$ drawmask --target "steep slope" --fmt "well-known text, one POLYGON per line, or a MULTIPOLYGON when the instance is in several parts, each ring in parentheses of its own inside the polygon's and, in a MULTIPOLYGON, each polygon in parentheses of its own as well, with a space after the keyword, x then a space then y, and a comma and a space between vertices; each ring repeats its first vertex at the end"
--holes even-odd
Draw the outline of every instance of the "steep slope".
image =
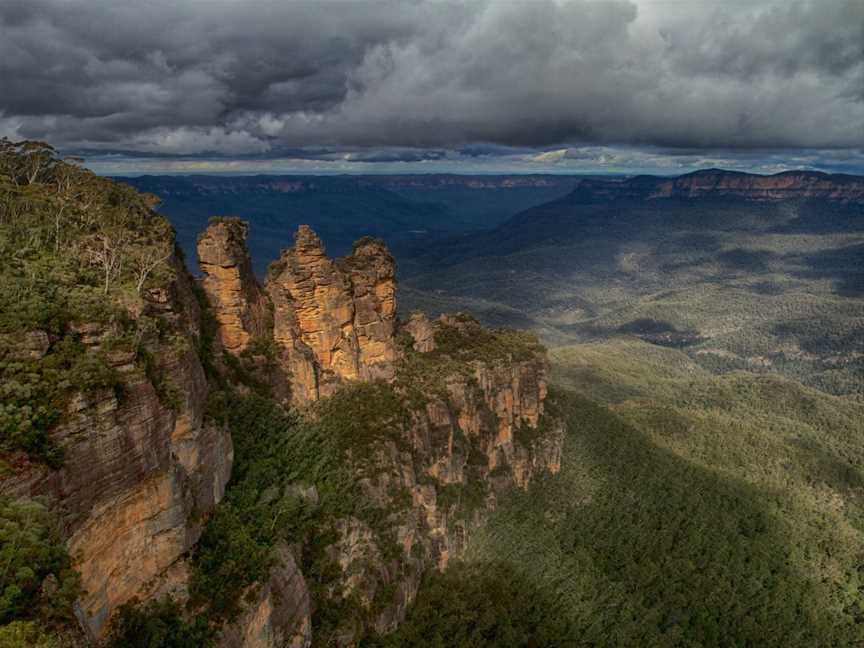
MULTIPOLYGON (((224 638, 261 633, 308 640, 309 629, 327 643, 350 644, 371 632, 387 633, 399 625, 416 594, 422 573, 443 566, 463 552, 468 539, 501 494, 515 487, 526 488, 539 472, 558 471, 561 437, 557 422, 543 419, 547 365, 542 348, 528 335, 484 329, 470 317, 445 317, 433 322, 418 314, 396 330, 394 261, 382 242, 363 238, 348 257, 331 261, 311 228, 300 227, 293 244, 271 268, 263 294, 272 300, 272 367, 262 373, 263 360, 248 350, 224 348, 226 369, 238 362, 246 372, 226 372, 236 391, 224 398, 241 403, 244 389, 276 394, 282 384, 289 383, 294 404, 314 402, 301 423, 281 422, 255 433, 254 450, 238 449, 238 471, 248 477, 228 489, 227 507, 253 493, 264 469, 247 467, 281 440, 269 436, 292 426, 296 445, 268 485, 294 501, 304 522, 266 533, 258 527, 258 517, 242 521, 262 549, 292 546, 291 560, 270 574, 271 584, 289 578, 296 562, 305 574, 323 574, 307 595, 303 586, 291 596, 313 600, 304 620, 281 621, 266 593, 246 615, 237 620, 233 595, 220 604, 230 622, 224 638), (326 468, 305 464, 314 455, 326 468)), ((222 286, 212 275, 204 279, 222 339, 234 331, 238 301, 224 301, 223 294, 241 294, 240 313, 262 293, 250 275, 238 280, 231 275, 232 286, 255 286, 244 290, 222 286)), ((242 242, 245 231, 239 223, 218 218, 200 238, 203 254, 212 254, 215 241, 229 248, 242 242)), ((231 404, 224 417, 236 436, 257 428, 246 416, 278 416, 252 397, 247 414, 234 418, 231 404)), ((221 556, 235 552, 229 539, 205 535, 204 556, 196 564, 208 564, 207 555, 221 556)), ((204 600, 225 576, 202 567, 193 589, 204 600)), ((229 580, 254 586, 245 570, 229 580)), ((243 249, 231 257, 247 258, 243 249)))
POLYGON ((228 433, 203 419, 209 387, 196 349, 201 323, 192 283, 175 250, 167 222, 153 211, 146 198, 54 158, 50 150, 34 145, 15 147, 2 150, 2 242, 4 259, 2 286, 2 340, 0 344, 2 459, 0 496, 44 499, 59 515, 73 567, 80 573, 81 594, 74 609, 87 635, 103 635, 113 611, 131 599, 173 587, 184 576, 183 556, 193 547, 204 526, 196 518, 212 509, 222 496, 231 469, 232 447, 228 433), (32 181, 22 179, 25 168, 39 169, 32 181))

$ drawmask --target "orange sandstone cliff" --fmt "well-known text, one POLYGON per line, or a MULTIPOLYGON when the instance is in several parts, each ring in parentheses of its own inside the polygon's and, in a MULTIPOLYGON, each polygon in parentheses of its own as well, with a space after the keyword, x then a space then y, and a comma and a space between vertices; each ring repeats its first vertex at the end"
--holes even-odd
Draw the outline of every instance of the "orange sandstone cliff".
MULTIPOLYGON (((233 455, 231 438, 225 430, 205 423, 204 412, 209 387, 194 343, 200 329, 200 315, 190 279, 180 261, 174 257, 175 279, 166 290, 156 290, 147 295, 145 309, 137 316, 158 315, 173 323, 174 344, 159 349, 149 375, 136 361, 135 354, 120 349, 107 351, 108 359, 121 378, 122 393, 107 389, 73 398, 60 424, 52 432, 53 439, 66 450, 63 465, 57 471, 20 456, 0 479, 0 494, 47 498, 60 513, 73 565, 81 575, 83 593, 76 611, 83 628, 92 638, 103 635, 110 617, 119 606, 131 600, 184 589, 188 577, 184 559, 204 529, 200 517, 219 503, 230 475, 233 455), (165 402, 153 381, 156 375, 169 376, 177 402, 165 402)), ((77 323, 82 342, 95 354, 112 334, 108 324, 77 323)))
POLYGON ((290 400, 295 403, 313 401, 332 392, 343 380, 391 379, 397 354, 394 335, 396 316, 395 262, 383 242, 368 238, 357 241, 351 255, 337 260, 329 259, 318 236, 307 226, 300 226, 293 246, 286 249, 271 267, 263 291, 254 277, 245 244, 246 228, 240 221, 222 221, 211 224, 198 240, 199 263, 205 278, 202 283, 219 324, 219 337, 226 351, 235 355, 245 352, 251 340, 272 340, 278 347, 278 364, 290 388, 290 400))
MULTIPOLYGON (((547 358, 537 343, 520 345, 518 358, 494 335, 467 316, 443 317, 433 322, 418 312, 401 325, 396 320, 395 262, 383 242, 361 238, 346 258, 329 259, 320 240, 310 228, 301 225, 294 242, 269 269, 264 291, 272 309, 272 336, 277 364, 290 386, 291 402, 303 403, 326 397, 344 384, 374 380, 388 381, 411 412, 407 423, 399 425, 396 436, 377 442, 357 473, 357 484, 364 497, 382 510, 392 511, 388 523, 401 550, 398 557, 386 557, 388 542, 362 520, 349 516, 339 520, 331 530, 336 539, 327 552, 343 574, 331 596, 356 599, 369 610, 371 627, 382 634, 392 630, 404 619, 426 569, 441 568, 463 552, 471 535, 501 494, 512 488, 525 488, 538 473, 559 471, 563 434, 557 422, 540 430, 547 389, 547 358), (452 492, 467 488, 476 495, 470 506, 452 492), (417 367, 441 364, 442 371, 425 372, 417 367), (398 494, 408 494, 407 504, 398 494)), ((247 295, 240 307, 221 298, 226 291, 205 263, 203 284, 225 340, 237 322, 254 321, 232 315, 247 310, 252 297, 261 293, 246 263, 247 276, 230 279, 235 286, 255 286, 226 292, 247 295)), ((233 639, 222 645, 276 646, 272 643, 237 644, 240 636, 296 636, 297 618, 283 624, 271 601, 264 600, 225 634, 233 639)), ((201 255, 213 254, 214 241, 230 247, 235 241, 225 235, 225 223, 213 223, 198 241, 201 255)), ((350 646, 364 629, 346 622, 337 643, 350 646)), ((286 578, 284 566, 274 571, 274 584, 286 578)), ((261 334, 250 328, 244 329, 247 340, 261 334)), ((242 356, 243 352, 226 348, 227 352, 242 356)))

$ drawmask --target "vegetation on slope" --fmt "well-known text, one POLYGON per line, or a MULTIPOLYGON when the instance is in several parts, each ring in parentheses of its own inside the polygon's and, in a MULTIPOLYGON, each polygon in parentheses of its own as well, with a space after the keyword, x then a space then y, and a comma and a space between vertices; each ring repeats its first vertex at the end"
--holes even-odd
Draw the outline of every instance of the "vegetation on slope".
POLYGON ((418 307, 431 314, 461 309, 476 313, 488 324, 533 328, 547 343, 561 345, 607 338, 622 332, 668 344, 685 346, 692 358, 714 373, 742 370, 779 373, 835 395, 864 399, 864 272, 864 223, 860 204, 841 205, 825 201, 766 203, 727 199, 720 200, 628 201, 588 204, 562 200, 529 210, 499 228, 421 250, 415 258, 399 258, 403 281, 401 306, 407 311, 418 307), (667 329, 664 336, 631 329, 642 321, 667 329))
POLYGON ((23 648, 27 646, 51 646, 58 640, 58 634, 74 623, 72 606, 79 592, 79 578, 71 568, 70 561, 58 530, 58 523, 43 501, 0 497, 0 647, 23 648))
POLYGON ((295 414, 286 413, 268 399, 254 395, 246 397, 219 394, 211 413, 228 425, 234 442, 235 456, 231 479, 225 497, 208 523, 194 555, 193 601, 206 606, 213 618, 233 619, 240 613, 242 595, 248 587, 266 580, 272 563, 272 550, 279 541, 303 542, 306 534, 318 521, 319 516, 344 506, 351 501, 350 484, 335 437, 324 436, 314 427, 295 414), (317 497, 308 496, 309 488, 316 489, 317 497))
POLYGON ((468 562, 503 561, 522 579, 556 599, 571 629, 570 641, 558 645, 680 646, 711 645, 768 646, 847 646, 864 642, 864 579, 860 570, 864 553, 864 434, 862 406, 774 377, 743 374, 713 378, 681 352, 626 341, 558 350, 558 380, 609 405, 557 388, 549 399, 550 409, 569 422, 561 473, 505 500, 469 548, 468 562))
POLYGON ((92 174, 71 161, 60 161, 49 146, 33 142, 13 143, 0 138, 0 300, 0 453, 20 450, 56 466, 62 461, 62 449, 53 447, 47 435, 74 392, 117 387, 119 383, 106 362, 106 350, 124 348, 140 354, 139 361, 145 366, 148 347, 158 343, 161 334, 158 318, 128 316, 131 311, 140 311, 141 296, 150 288, 162 286, 174 275, 168 261, 173 251, 171 226, 153 211, 154 201, 130 188, 92 174), (87 350, 81 342, 81 324, 99 323, 110 334, 100 350, 87 350))
POLYGON ((421 583, 417 599, 405 623, 391 635, 375 638, 363 644, 368 648, 397 648, 407 646, 424 646, 430 648, 479 648, 487 646, 509 647, 555 648, 568 645, 573 633, 555 597, 522 576, 507 563, 493 562, 454 563, 444 572, 432 571, 421 583))
MULTIPOLYGON (((169 261, 174 249, 171 225, 152 210, 156 202, 123 185, 96 176, 71 160, 60 160, 50 146, 37 142, 13 142, 0 138, 0 301, 0 471, 6 471, 12 458, 17 463, 23 453, 56 469, 63 463, 63 449, 52 442, 50 434, 76 393, 112 390, 122 398, 122 384, 108 357, 114 352, 131 353, 143 371, 156 377, 152 352, 160 345, 173 342, 159 316, 142 315, 144 300, 151 289, 164 288, 174 275, 169 261), (96 329, 101 339, 96 347, 85 338, 96 329)), ((77 583, 55 521, 44 502, 0 497, 0 646, 53 646, 76 625, 71 606, 77 594, 77 583)), ((166 380, 158 380, 157 388, 166 387, 166 380)))
POLYGON ((438 322, 434 337, 436 348, 430 352, 418 352, 413 349, 414 339, 405 331, 397 338, 402 350, 402 358, 397 368, 395 385, 398 391, 416 406, 425 403, 432 396, 446 397, 448 380, 455 376, 462 376, 472 380, 476 369, 474 363, 478 361, 493 364, 503 361, 524 361, 533 359, 546 350, 534 335, 525 331, 502 328, 488 328, 483 326, 472 316, 461 313, 438 322))
POLYGON ((283 411, 269 398, 255 394, 217 393, 211 399, 210 415, 228 426, 233 436, 235 455, 232 476, 224 498, 209 521, 193 555, 192 608, 206 610, 207 619, 216 623, 237 618, 242 610, 245 597, 268 578, 276 545, 282 542, 300 549, 303 573, 319 606, 315 625, 320 636, 334 631, 344 619, 329 613, 335 610, 365 618, 369 611, 345 601, 334 600, 330 589, 336 572, 322 549, 334 539, 331 524, 338 518, 350 515, 365 521, 377 533, 382 551, 391 549, 389 516, 398 512, 366 499, 357 489, 357 475, 378 439, 400 438, 406 414, 390 388, 382 383, 348 385, 304 414, 283 411))

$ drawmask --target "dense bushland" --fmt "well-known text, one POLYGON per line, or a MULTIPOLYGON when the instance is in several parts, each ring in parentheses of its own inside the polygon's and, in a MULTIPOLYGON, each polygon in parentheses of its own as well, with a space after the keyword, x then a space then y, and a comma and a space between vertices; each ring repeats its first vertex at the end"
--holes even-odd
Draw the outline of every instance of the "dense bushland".
POLYGON ((864 643, 864 582, 861 567, 864 550, 864 412, 859 404, 811 390, 779 377, 740 373, 717 377, 710 375, 681 352, 626 340, 556 350, 557 380, 587 396, 556 389, 548 402, 552 411, 568 422, 562 471, 505 500, 471 545, 466 561, 501 560, 521 577, 560 602, 571 631, 572 645, 649 646, 733 645, 748 646, 843 646, 864 643))
POLYGON ((372 648, 395 648, 407 646, 424 646, 430 648, 479 648, 487 646, 506 648, 562 648, 572 644, 572 631, 559 603, 552 594, 521 575, 507 563, 490 561, 471 563, 454 562, 445 572, 432 571, 422 582, 417 599, 404 624, 394 634, 369 640, 363 645, 372 648))
POLYGON ((79 578, 73 570, 59 531, 58 523, 43 501, 0 497, 0 646, 15 648, 27 646, 51 646, 58 640, 57 635, 74 623, 73 604, 79 592, 79 578))
POLYGON ((211 396, 209 411, 214 420, 228 426, 234 442, 235 460, 225 497, 208 522, 193 557, 192 607, 206 609, 209 620, 219 623, 236 618, 242 609, 244 597, 266 580, 273 565, 274 548, 281 542, 300 550, 297 558, 314 598, 322 603, 315 623, 321 636, 333 631, 341 620, 328 613, 335 609, 362 617, 369 613, 350 600, 333 600, 330 588, 337 573, 323 549, 335 539, 331 524, 338 518, 350 515, 365 521, 377 534, 380 548, 394 556, 398 550, 388 520, 411 500, 396 497, 392 506, 385 508, 365 498, 355 483, 378 439, 401 440, 406 417, 400 401, 385 383, 364 383, 347 386, 304 413, 286 412, 264 395, 218 392, 211 396))
POLYGON ((134 600, 121 607, 113 620, 110 634, 107 643, 110 648, 208 648, 213 645, 216 634, 215 630, 204 615, 197 615, 189 621, 181 608, 170 596, 162 599, 151 601, 144 605, 140 605, 134 600))

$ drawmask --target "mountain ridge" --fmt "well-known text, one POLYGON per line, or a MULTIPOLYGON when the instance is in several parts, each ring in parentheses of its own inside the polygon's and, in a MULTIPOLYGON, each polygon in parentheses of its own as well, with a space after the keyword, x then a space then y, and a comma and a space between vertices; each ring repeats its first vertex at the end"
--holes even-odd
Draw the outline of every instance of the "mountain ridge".
POLYGON ((722 198, 736 197, 749 200, 776 201, 792 199, 821 200, 844 202, 864 202, 864 177, 847 174, 836 174, 807 170, 789 170, 770 175, 764 175, 714 168, 708 168, 670 177, 650 175, 640 175, 618 182, 593 179, 580 180, 574 190, 564 199, 587 202, 602 200, 639 199, 645 200, 679 198, 722 198))

